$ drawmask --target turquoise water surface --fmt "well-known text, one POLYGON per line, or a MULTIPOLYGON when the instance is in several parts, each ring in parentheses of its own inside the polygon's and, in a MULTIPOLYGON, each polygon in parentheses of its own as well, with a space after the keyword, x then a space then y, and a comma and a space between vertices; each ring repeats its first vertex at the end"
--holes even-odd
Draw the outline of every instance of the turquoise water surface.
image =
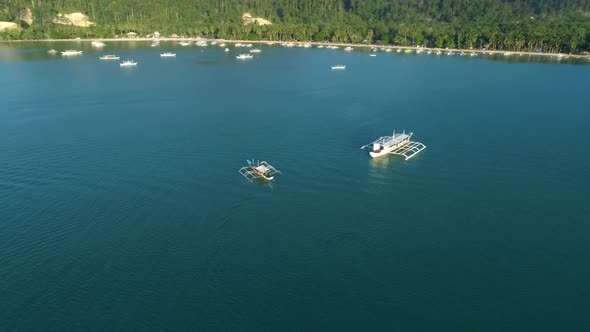
POLYGON ((375 58, 362 51, 266 47, 249 62, 234 59, 247 49, 180 47, 171 42, 152 49, 148 43, 109 43, 104 51, 91 50, 88 43, 0 43, 0 331, 132 330, 203 331, 575 331, 590 330, 590 263, 590 155, 590 63, 522 58, 412 55, 379 52, 375 58), (359 147, 394 130, 412 130, 428 148, 415 158, 386 157, 373 160, 359 147), (249 183, 236 172, 250 158, 266 160, 283 172, 271 183, 249 183), (117 62, 100 61, 97 56, 110 53, 140 62, 136 68, 120 68, 117 62), (83 56, 66 58, 46 54, 47 49, 85 49, 83 56), (164 51, 177 52, 177 58, 159 58, 164 51), (346 71, 330 71, 334 64, 348 65, 346 71))

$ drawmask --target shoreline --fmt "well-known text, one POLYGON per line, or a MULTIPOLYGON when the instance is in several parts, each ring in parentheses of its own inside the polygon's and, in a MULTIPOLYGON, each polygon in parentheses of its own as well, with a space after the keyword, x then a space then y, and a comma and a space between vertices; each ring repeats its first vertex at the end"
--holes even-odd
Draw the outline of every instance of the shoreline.
POLYGON ((40 42, 89 42, 93 41, 114 42, 144 42, 163 41, 167 42, 188 40, 192 41, 201 40, 229 43, 274 44, 292 43, 294 48, 302 44, 309 44, 313 46, 329 46, 367 48, 371 49, 375 48, 383 51, 387 49, 396 50, 403 50, 440 52, 467 53, 472 53, 494 55, 498 55, 539 56, 565 58, 586 59, 590 60, 590 55, 540 52, 513 51, 493 50, 472 49, 448 48, 439 48, 412 46, 378 45, 370 44, 337 43, 327 42, 301 42, 281 41, 259 40, 238 40, 216 39, 190 38, 145 38, 107 38, 61 39, 22 40, 10 40, 4 41, 0 40, 0 43, 40 42))

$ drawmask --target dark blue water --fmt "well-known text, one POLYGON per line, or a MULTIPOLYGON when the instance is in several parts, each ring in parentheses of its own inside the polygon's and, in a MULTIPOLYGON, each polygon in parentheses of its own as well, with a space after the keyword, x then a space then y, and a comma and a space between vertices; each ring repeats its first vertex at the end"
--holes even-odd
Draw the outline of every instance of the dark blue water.
POLYGON ((490 57, 379 54, 370 58, 367 52, 268 47, 251 61, 236 61, 237 48, 226 54, 219 48, 177 47, 170 43, 154 49, 144 44, 109 44, 103 52, 92 51, 86 43, 0 43, 0 330, 17 331, 54 330, 339 331, 576 331, 589 330, 590 281, 590 155, 589 64, 539 63, 533 60, 510 62, 490 57), (409 162, 395 156, 373 160, 358 147, 394 130, 411 129, 428 148, 409 162), (273 183, 249 183, 236 172, 251 157, 268 161, 283 172, 273 183), (138 68, 120 68, 117 62, 98 61, 99 55, 113 53, 139 62, 138 68), (66 59, 45 54, 47 49, 84 48, 85 55, 66 59), (159 52, 174 50, 178 58, 161 59, 159 52), (330 71, 333 64, 347 64, 346 71, 330 71))

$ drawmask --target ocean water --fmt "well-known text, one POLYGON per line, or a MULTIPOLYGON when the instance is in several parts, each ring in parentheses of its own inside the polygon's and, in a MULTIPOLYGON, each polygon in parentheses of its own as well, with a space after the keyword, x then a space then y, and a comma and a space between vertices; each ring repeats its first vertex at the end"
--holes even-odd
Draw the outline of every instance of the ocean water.
POLYGON ((152 49, 145 43, 109 43, 103 52, 90 49, 88 43, 0 43, 0 331, 147 330, 182 331, 590 331, 590 240, 590 155, 590 62, 524 58, 411 55, 379 52, 375 58, 362 51, 266 47, 249 62, 234 59, 247 49, 180 47, 171 42, 152 49), (428 148, 411 160, 391 156, 373 160, 359 147, 396 129, 412 131, 428 148), (271 183, 249 183, 236 172, 251 158, 266 160, 283 172, 271 183), (140 62, 136 68, 120 68, 117 62, 99 61, 101 54, 114 54, 140 62), (47 49, 85 49, 83 56, 64 58, 46 54, 47 49), (164 51, 176 51, 177 58, 159 58, 164 51), (329 70, 335 64, 348 65, 345 71, 329 70))

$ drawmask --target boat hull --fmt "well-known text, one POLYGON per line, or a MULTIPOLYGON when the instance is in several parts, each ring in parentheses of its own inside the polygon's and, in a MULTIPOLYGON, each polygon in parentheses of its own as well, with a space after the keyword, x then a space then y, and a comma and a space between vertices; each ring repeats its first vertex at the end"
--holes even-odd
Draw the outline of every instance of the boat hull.
POLYGON ((373 151, 369 152, 369 153, 372 158, 376 158, 387 155, 390 153, 385 150, 381 150, 378 152, 373 151))

